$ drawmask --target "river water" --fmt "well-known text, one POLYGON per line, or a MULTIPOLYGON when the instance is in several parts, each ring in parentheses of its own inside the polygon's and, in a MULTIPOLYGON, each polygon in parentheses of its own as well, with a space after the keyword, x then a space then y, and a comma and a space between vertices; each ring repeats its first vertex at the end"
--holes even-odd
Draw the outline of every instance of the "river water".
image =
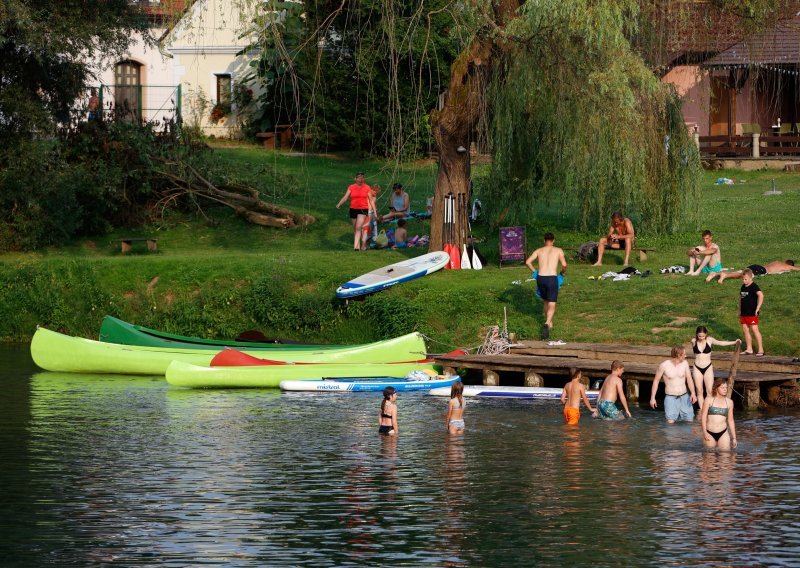
POLYGON ((666 426, 662 413, 636 407, 633 420, 615 425, 583 417, 578 427, 564 427, 558 402, 468 399, 465 436, 444 434, 445 400, 422 394, 401 394, 398 401, 400 436, 383 439, 376 434, 380 394, 284 394, 268 390, 193 391, 169 387, 161 377, 96 376, 38 372, 30 361, 25 347, 0 347, 0 377, 4 389, 0 404, 0 524, 2 565, 137 565, 333 566, 363 565, 508 566, 553 565, 800 565, 800 415, 795 412, 737 413, 738 451, 725 453, 702 450, 698 424, 666 426))

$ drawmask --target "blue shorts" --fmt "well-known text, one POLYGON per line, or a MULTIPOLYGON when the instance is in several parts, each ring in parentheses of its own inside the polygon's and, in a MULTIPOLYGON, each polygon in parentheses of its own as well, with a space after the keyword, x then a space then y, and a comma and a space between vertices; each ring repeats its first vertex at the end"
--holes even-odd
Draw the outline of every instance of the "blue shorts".
POLYGON ((465 428, 465 424, 464 420, 450 420, 448 425, 448 429, 449 427, 453 427, 460 431, 464 430, 465 428))
POLYGON ((408 247, 408 243, 406 242, 401 242, 403 243, 398 243, 394 245, 397 248, 406 248, 408 247))
POLYGON ((664 407, 667 420, 677 421, 681 420, 686 421, 692 421, 694 418, 694 412, 688 392, 680 396, 666 395, 664 401, 664 407))
POLYGON ((537 284, 537 289, 538 295, 544 300, 550 302, 557 302, 559 287, 558 276, 544 276, 538 275, 536 280, 537 284))
POLYGON ((721 263, 717 263, 716 265, 712 266, 710 264, 705 266, 701 271, 703 273, 718 273, 722 271, 722 267, 721 263))
POLYGON ((602 419, 611 420, 619 420, 624 419, 624 415, 622 413, 617 407, 615 403, 607 400, 598 400, 597 406, 598 414, 602 419))

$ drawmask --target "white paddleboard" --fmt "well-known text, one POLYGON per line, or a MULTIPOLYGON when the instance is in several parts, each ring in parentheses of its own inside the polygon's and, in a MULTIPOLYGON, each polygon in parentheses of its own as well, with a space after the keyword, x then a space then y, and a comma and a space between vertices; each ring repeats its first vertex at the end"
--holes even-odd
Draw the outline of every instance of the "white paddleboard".
MULTIPOLYGON (((472 397, 517 398, 546 399, 560 399, 563 388, 535 387, 497 386, 469 385, 463 386, 463 396, 472 397)), ((451 388, 436 388, 430 390, 429 394, 437 396, 450 396, 451 388)), ((588 399, 597 399, 599 391, 595 390, 586 391, 588 399)))
POLYGON ((442 251, 437 251, 380 268, 365 274, 345 283, 337 289, 336 294, 338 298, 351 298, 371 293, 426 275, 444 268, 450 260, 449 255, 442 251))

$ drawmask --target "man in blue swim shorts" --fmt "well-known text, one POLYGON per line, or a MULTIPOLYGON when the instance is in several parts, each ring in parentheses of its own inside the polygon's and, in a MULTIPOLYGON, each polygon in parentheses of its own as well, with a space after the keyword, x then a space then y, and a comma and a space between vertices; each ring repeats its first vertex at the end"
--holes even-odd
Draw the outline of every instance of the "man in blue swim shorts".
POLYGON ((703 244, 688 250, 687 254, 689 257, 690 269, 687 275, 692 276, 699 275, 701 272, 709 275, 705 281, 710 281, 714 275, 722 271, 721 254, 719 246, 713 242, 713 236, 710 230, 705 230, 702 234, 703 244))
POLYGON ((534 271, 533 262, 538 261, 537 289, 540 296, 543 300, 543 311, 545 321, 542 330, 542 339, 548 339, 553 326, 553 317, 556 309, 559 287, 557 272, 558 264, 561 263, 561 276, 566 274, 567 263, 562 249, 554 246, 555 236, 550 231, 544 234, 544 246, 534 251, 526 261, 526 264, 532 273, 534 271))
POLYGON ((667 422, 671 424, 677 421, 692 421, 694 417, 693 404, 696 400, 694 385, 689 366, 686 360, 685 349, 680 346, 672 347, 671 358, 661 363, 656 373, 652 387, 650 405, 653 409, 657 408, 656 395, 661 378, 664 377, 666 395, 664 401, 664 406, 667 422))

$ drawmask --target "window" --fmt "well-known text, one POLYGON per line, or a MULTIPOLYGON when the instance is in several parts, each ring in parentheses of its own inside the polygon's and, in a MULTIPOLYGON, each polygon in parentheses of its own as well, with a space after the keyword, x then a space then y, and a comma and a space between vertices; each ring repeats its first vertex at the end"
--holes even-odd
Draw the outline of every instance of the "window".
POLYGON ((227 109, 230 109, 232 97, 232 83, 230 74, 216 74, 216 102, 227 109))

